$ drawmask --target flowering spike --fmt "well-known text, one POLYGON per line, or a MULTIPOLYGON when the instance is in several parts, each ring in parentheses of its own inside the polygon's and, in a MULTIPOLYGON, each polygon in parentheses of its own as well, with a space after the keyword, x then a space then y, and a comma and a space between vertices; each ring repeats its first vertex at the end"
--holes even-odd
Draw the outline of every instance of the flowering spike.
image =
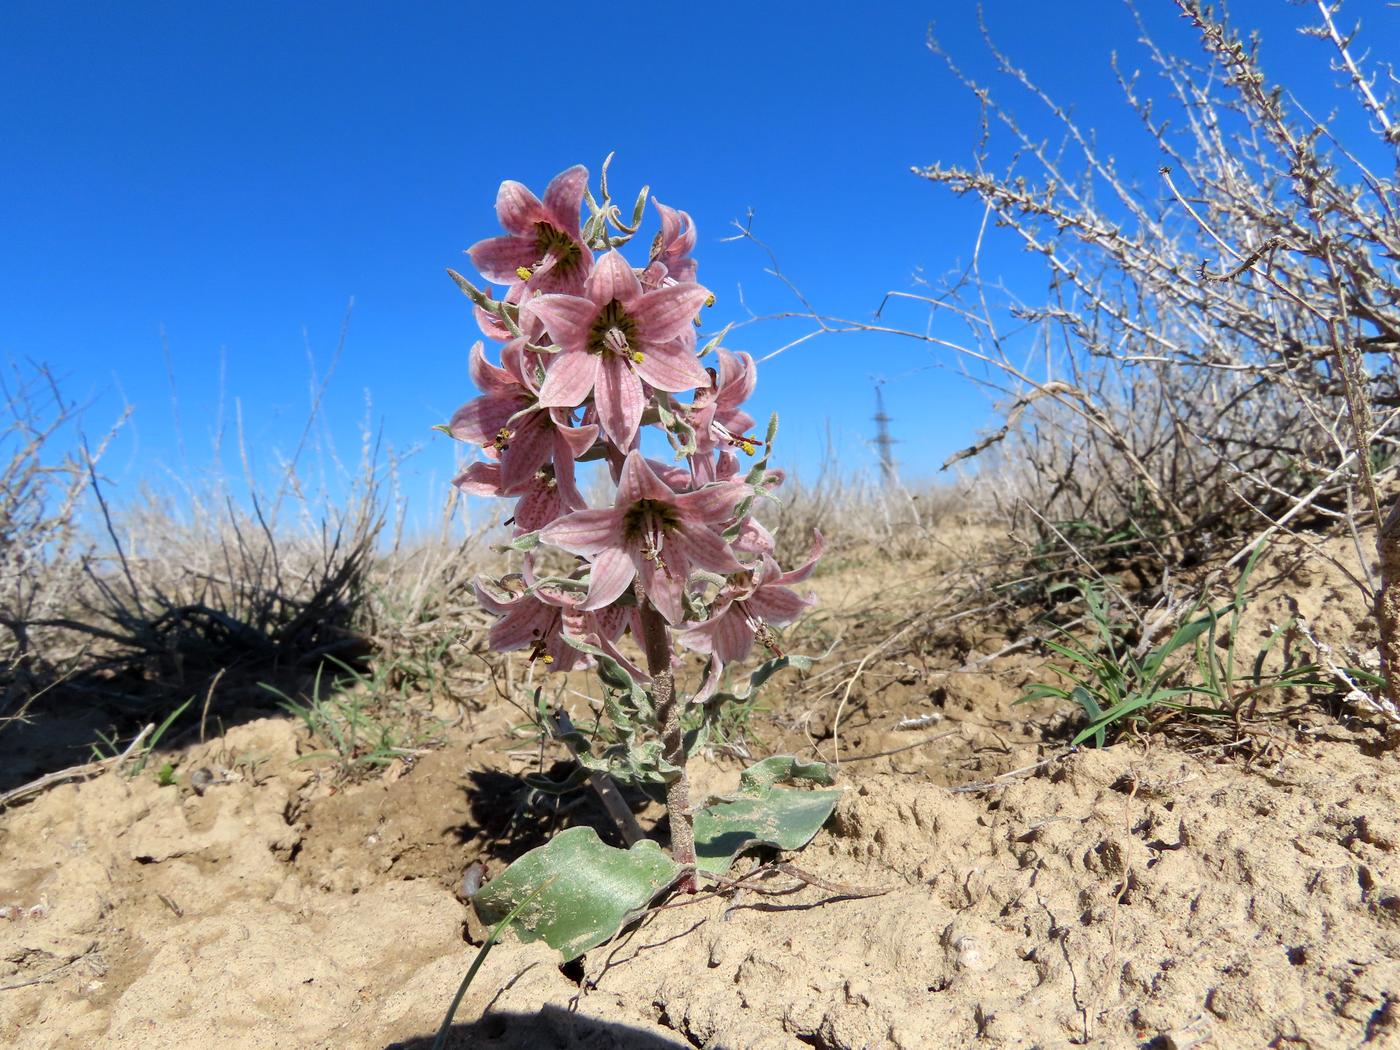
POLYGON ((639 232, 650 191, 642 189, 628 224, 608 188, 609 154, 596 200, 580 165, 551 179, 541 199, 517 181, 502 182, 495 205, 503 234, 477 242, 468 252, 488 284, 487 292, 453 272, 485 335, 499 344, 499 366, 476 343, 469 357, 470 376, 480 394, 459 408, 444 429, 480 452, 453 480, 464 493, 513 499, 514 536, 502 549, 523 552, 524 572, 475 584, 478 601, 496 618, 488 637, 495 651, 524 651, 532 668, 558 673, 596 662, 611 697, 630 697, 631 707, 614 705, 629 734, 648 730, 661 738, 628 753, 629 768, 666 781, 673 854, 682 865, 695 862, 685 769, 686 746, 674 676, 680 664, 674 641, 711 658, 701 696, 715 693, 724 664, 745 658, 758 645, 781 656, 776 627, 792 622, 812 601, 791 589, 812 571, 821 540, 806 565, 786 574, 773 559, 774 538, 752 514, 754 502, 781 484, 782 472, 768 468, 777 417, 762 440, 754 436, 755 419, 741 407, 756 388, 756 363, 750 355, 722 347, 728 327, 697 352, 698 315, 717 301, 696 279, 696 230, 690 215, 653 200, 661 228, 637 268, 618 251, 639 232), (617 488, 610 505, 590 507, 578 488, 575 463, 584 459, 606 461, 617 488), (579 558, 563 575, 539 581, 532 573, 533 550, 543 543, 579 558), (680 466, 653 463, 640 451, 646 426, 663 430, 680 466), (618 648, 628 630, 645 661, 618 648), (738 453, 759 458, 743 467, 738 453), (714 368, 699 364, 713 352, 714 368), (579 225, 585 200, 590 217, 579 225))

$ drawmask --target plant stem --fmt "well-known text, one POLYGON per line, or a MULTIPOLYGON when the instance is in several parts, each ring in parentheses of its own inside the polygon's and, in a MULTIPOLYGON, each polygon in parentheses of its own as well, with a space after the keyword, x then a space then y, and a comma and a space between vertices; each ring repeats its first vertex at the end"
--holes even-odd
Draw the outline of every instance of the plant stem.
MULTIPOLYGON (((616 825, 628 849, 646 837, 612 778, 605 773, 593 772, 589 776, 589 782, 605 809, 616 825)), ((560 708, 551 714, 549 729, 554 737, 562 740, 577 761, 578 753, 570 737, 576 730, 567 712, 560 708)))
MULTIPOLYGON (((1385 681, 1384 691, 1393 708, 1400 708, 1400 500, 1393 505, 1388 515, 1382 516, 1380 498, 1371 464, 1373 436, 1368 377, 1364 360, 1344 325, 1336 320, 1328 320, 1333 351, 1340 369, 1352 430, 1353 445, 1363 492, 1377 529, 1377 544, 1381 584, 1374 601, 1380 636, 1379 649, 1385 681)), ((1338 299, 1345 321, 1346 299, 1344 291, 1338 291, 1338 299)), ((1335 274, 1336 270, 1329 253, 1325 259, 1335 274)))
MULTIPOLYGON (((660 723, 664 760, 681 770, 676 779, 667 784, 666 796, 671 832, 673 860, 682 865, 693 866, 696 860, 686 764, 686 755, 671 661, 671 645, 669 628, 665 620, 648 600, 640 601, 640 616, 643 636, 641 640, 652 681, 652 696, 660 723)), ((685 892, 694 892, 698 885, 692 872, 679 886, 685 892)))

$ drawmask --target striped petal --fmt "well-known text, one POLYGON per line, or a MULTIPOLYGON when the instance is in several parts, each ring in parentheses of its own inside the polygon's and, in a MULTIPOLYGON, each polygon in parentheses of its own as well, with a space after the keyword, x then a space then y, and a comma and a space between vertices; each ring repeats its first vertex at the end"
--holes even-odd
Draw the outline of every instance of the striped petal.
POLYGON ((599 371, 599 356, 591 354, 566 350, 553 358, 540 390, 538 403, 544 407, 575 408, 585 401, 597 382, 599 371))
POLYGON ((642 355, 642 360, 635 365, 639 375, 655 388, 670 392, 686 391, 709 385, 710 377, 693 353, 673 342, 665 344, 649 346, 642 355))
POLYGON ((715 523, 724 521, 731 517, 737 504, 752 490, 742 481, 732 480, 707 485, 695 491, 674 496, 674 503, 688 521, 699 523, 715 523))
POLYGON ((598 509, 577 511, 556 521, 542 531, 540 537, 543 542, 583 556, 593 556, 609 548, 622 549, 622 512, 614 508, 598 509))
POLYGON ((670 502, 675 500, 675 493, 658 476, 652 466, 639 451, 631 451, 625 460, 619 478, 615 506, 629 507, 644 499, 670 502))
POLYGON ((710 294, 707 289, 697 284, 688 283, 676 285, 645 293, 637 302, 629 305, 628 313, 636 325, 640 340, 649 346, 667 342, 687 330, 699 310, 708 299, 710 294))
POLYGON ((499 236, 482 240, 472 245, 467 252, 474 265, 488 281, 508 285, 518 281, 517 268, 522 267, 532 267, 538 260, 538 249, 536 237, 532 233, 528 236, 499 236))
POLYGON ((543 207, 555 228, 575 239, 579 238, 580 216, 583 198, 588 182, 588 170, 582 165, 576 165, 553 177, 546 189, 543 202, 543 207))
POLYGON ((599 311, 599 306, 590 299, 561 293, 539 295, 529 301, 522 311, 539 320, 546 328, 552 341, 567 350, 578 351, 587 350, 590 333, 599 311))
POLYGON ((746 601, 750 611, 769 622, 780 625, 792 622, 814 603, 815 599, 801 597, 797 593, 786 587, 774 585, 760 586, 746 601))
POLYGON ((620 252, 614 249, 606 253, 595 265, 585 285, 585 295, 601 307, 614 300, 627 305, 642 297, 642 285, 620 252))
POLYGON ((534 236, 534 224, 549 219, 541 202, 525 185, 513 180, 505 180, 500 184, 496 201, 496 213, 502 227, 513 234, 534 236))
POLYGON ((688 563, 686 570, 692 565, 715 572, 724 573, 743 571, 744 567, 735 557, 729 545, 716 533, 704 526, 683 523, 666 537, 664 554, 673 559, 678 551, 688 563))
POLYGON ((503 485, 509 490, 529 480, 551 456, 554 444, 554 428, 547 411, 533 405, 530 410, 516 415, 505 426, 510 432, 506 448, 501 456, 503 485))
POLYGON ((640 573, 644 590, 647 598, 670 624, 680 624, 685 617, 682 596, 687 567, 676 563, 684 559, 672 555, 669 541, 666 549, 662 554, 666 569, 658 569, 653 561, 641 560, 640 573))
POLYGON ((591 564, 590 585, 586 600, 578 607, 583 611, 598 610, 610 605, 620 597, 635 578, 636 568, 632 558, 619 547, 611 547, 600 552, 591 564))
POLYGON ((621 358, 605 353, 597 366, 594 399, 602 429, 620 447, 630 447, 636 435, 647 400, 639 378, 621 358))

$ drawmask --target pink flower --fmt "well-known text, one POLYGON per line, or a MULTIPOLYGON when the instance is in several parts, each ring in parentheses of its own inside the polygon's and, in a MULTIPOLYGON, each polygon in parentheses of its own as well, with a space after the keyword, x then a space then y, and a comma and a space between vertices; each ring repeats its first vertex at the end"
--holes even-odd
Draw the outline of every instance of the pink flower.
POLYGON ((740 481, 721 482, 680 494, 660 479, 638 450, 629 453, 622 469, 614 507, 574 512, 558 520, 541 531, 540 540, 591 560, 591 577, 588 595, 578 608, 591 611, 612 604, 638 576, 645 596, 673 625, 684 619, 683 592, 694 567, 724 574, 744 571, 727 544, 710 526, 731 518, 735 507, 749 489, 740 481))
POLYGON ((696 231, 688 213, 665 206, 653 198, 653 203, 661 217, 662 227, 653 242, 649 263, 643 278, 648 287, 659 287, 680 282, 692 282, 696 279, 697 265, 691 255, 696 243, 696 231))
POLYGON ((453 437, 480 445, 487 456, 500 461, 502 494, 514 494, 552 460, 554 468, 552 474, 571 500, 576 496, 573 461, 587 451, 597 438, 598 426, 568 427, 566 413, 540 405, 532 370, 533 355, 524 350, 524 340, 514 340, 502 349, 502 368, 488 363, 481 342, 474 345, 470 358, 470 375, 483 395, 469 402, 455 412, 448 427, 453 437))
MULTIPOLYGON (((521 314, 518 309, 519 304, 527 289, 525 282, 518 282, 509 287, 501 302, 516 308, 515 314, 518 318, 517 327, 525 337, 536 344, 543 333, 543 325, 536 319, 527 313, 521 314)), ((475 318, 483 334, 494 341, 503 342, 510 342, 515 336, 507 325, 500 317, 478 305, 474 305, 473 310, 475 318)))
POLYGON ((525 309, 541 319, 561 351, 550 364, 539 396, 540 405, 567 408, 580 406, 592 391, 602 429, 619 446, 628 450, 634 440, 647 398, 642 380, 659 390, 674 392, 709 384, 708 376, 693 354, 694 335, 691 322, 709 294, 702 286, 687 282, 647 292, 619 252, 611 251, 601 258, 584 285, 583 296, 547 293, 529 301, 525 309))
POLYGON ((496 201, 497 216, 508 234, 476 242, 468 252, 474 264, 488 280, 509 286, 523 282, 526 290, 578 293, 592 266, 592 255, 581 239, 580 222, 581 204, 588 180, 587 169, 578 164, 555 177, 547 186, 543 203, 524 185, 509 179, 501 184, 496 201))
POLYGON ((471 465, 452 482, 458 489, 473 495, 489 497, 519 497, 512 518, 506 523, 515 522, 517 534, 536 531, 569 512, 585 508, 587 504, 577 489, 570 469, 561 481, 553 467, 544 464, 535 474, 513 487, 508 488, 502 483, 500 464, 491 462, 478 462, 471 465))
POLYGON ((770 555, 764 554, 759 564, 748 574, 735 580, 723 590, 711 608, 710 618, 686 632, 681 638, 682 644, 699 653, 712 654, 726 664, 744 659, 749 653, 756 637, 776 653, 777 649, 768 625, 789 624, 816 600, 798 596, 788 585, 802 582, 811 574, 822 550, 822 537, 816 532, 812 552, 808 561, 796 570, 784 573, 770 555))
POLYGON ((473 584, 478 602, 491 614, 500 617, 490 629, 488 640, 492 651, 507 652, 530 647, 532 660, 543 658, 551 670, 566 671, 592 663, 590 658, 564 641, 565 614, 577 598, 560 590, 542 588, 533 590, 534 580, 527 562, 524 574, 508 576, 498 581, 482 577, 473 584))
POLYGON ((732 446, 752 451, 752 445, 762 443, 746 435, 755 425, 754 418, 738 407, 753 393, 756 386, 756 364, 747 352, 736 353, 720 347, 716 352, 719 362, 718 373, 710 369, 711 382, 696 392, 690 411, 691 422, 696 428, 701 447, 732 446))

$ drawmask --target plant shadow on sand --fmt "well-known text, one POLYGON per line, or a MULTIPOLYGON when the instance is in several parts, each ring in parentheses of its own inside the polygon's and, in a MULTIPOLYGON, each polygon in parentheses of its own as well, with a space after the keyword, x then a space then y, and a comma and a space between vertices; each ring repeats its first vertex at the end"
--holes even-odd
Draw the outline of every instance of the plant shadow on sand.
MULTIPOLYGON (((536 791, 523 777, 489 768, 468 770, 463 787, 471 818, 451 829, 461 843, 476 845, 467 851, 496 870, 496 865, 505 866, 527 852, 546 843, 555 834, 568 827, 585 826, 593 828, 608 846, 627 848, 618 828, 587 784, 565 794, 557 795, 536 791)), ((545 772, 545 778, 559 783, 574 770, 573 762, 557 762, 545 772)), ((650 801, 640 791, 630 789, 622 792, 634 814, 650 801)), ((651 836, 666 840, 669 828, 663 814, 656 826, 643 819, 643 826, 651 836)))
MULTIPOLYGON (((628 1025, 608 1022, 576 1014, 554 1005, 546 1005, 536 1014, 510 1013, 491 1013, 476 1022, 452 1025, 445 1046, 450 1050, 464 1050, 469 1047, 496 1050, 544 1050, 574 1048, 593 1050, 675 1050, 693 1045, 679 1034, 669 1038, 628 1025)), ((427 1035, 389 1044, 384 1050, 431 1050, 435 1036, 427 1035)), ((714 1050, 728 1050, 717 1045, 714 1050)))
MULTIPOLYGON (((181 620, 143 656, 122 655, 86 671, 47 683, 38 702, 29 709, 27 721, 10 726, 0 738, 0 793, 39 777, 120 751, 147 725, 159 726, 169 715, 184 707, 153 750, 158 755, 196 740, 202 730, 214 737, 229 728, 285 711, 279 697, 311 696, 319 676, 328 680, 343 667, 359 671, 367 649, 348 629, 344 630, 338 665, 323 664, 327 651, 302 650, 259 634, 254 644, 218 643, 214 635, 226 633, 211 620, 181 620)), ((350 607, 335 609, 324 624, 333 631, 350 620, 350 607)))

